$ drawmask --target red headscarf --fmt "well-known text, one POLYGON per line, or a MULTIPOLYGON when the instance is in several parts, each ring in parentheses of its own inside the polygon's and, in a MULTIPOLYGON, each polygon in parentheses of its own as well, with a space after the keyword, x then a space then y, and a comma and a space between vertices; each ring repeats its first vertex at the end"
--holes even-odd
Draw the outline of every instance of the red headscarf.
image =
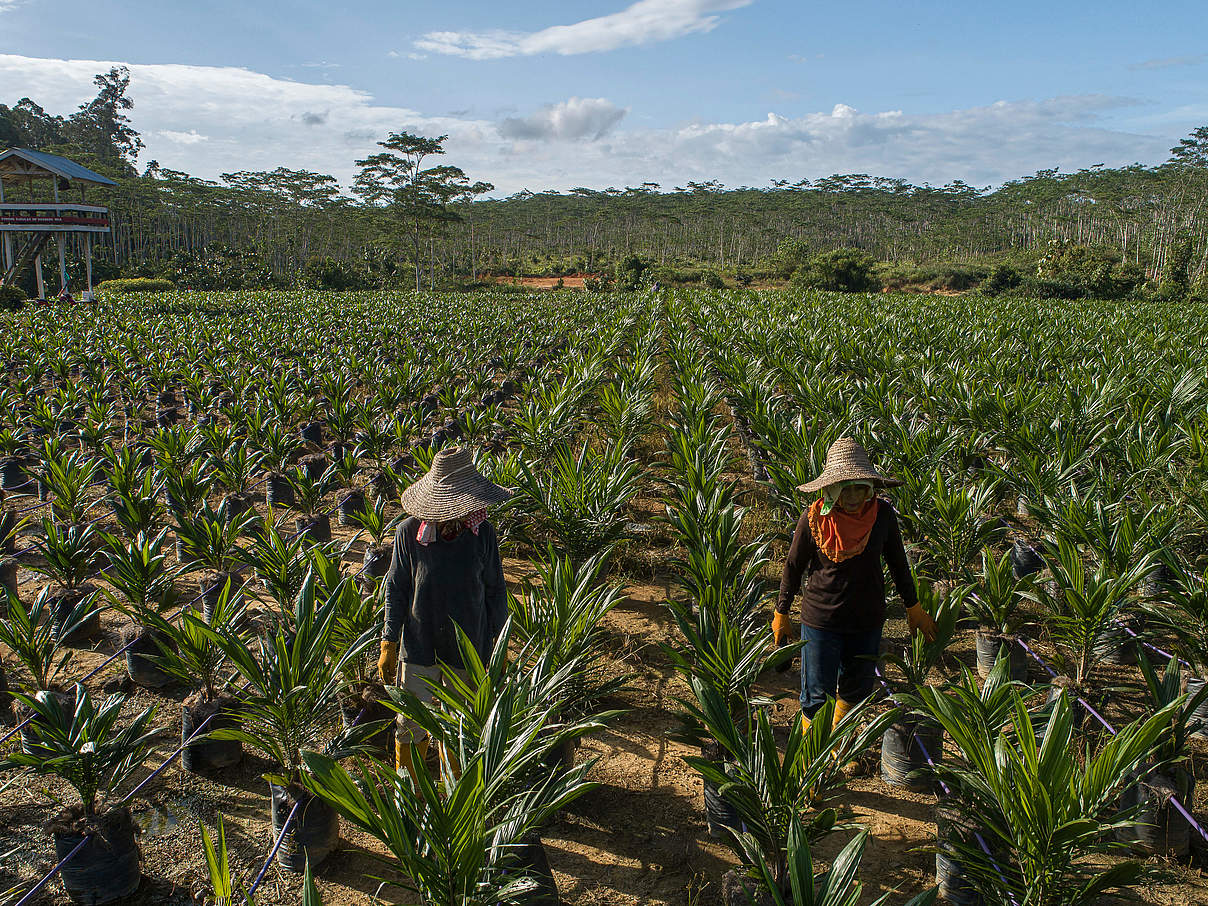
POLYGON ((847 513, 838 506, 833 507, 827 515, 822 513, 823 499, 815 500, 808 510, 808 520, 812 536, 820 551, 833 562, 842 562, 858 555, 864 551, 879 509, 879 499, 875 497, 865 504, 859 512, 853 515, 847 513))

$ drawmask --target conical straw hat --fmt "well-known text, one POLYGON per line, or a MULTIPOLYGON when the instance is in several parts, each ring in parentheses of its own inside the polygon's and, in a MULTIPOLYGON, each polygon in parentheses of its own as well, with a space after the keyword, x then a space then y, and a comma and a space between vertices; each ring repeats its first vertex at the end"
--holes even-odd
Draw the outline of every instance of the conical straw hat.
POLYGON ((476 469, 470 449, 465 448, 446 448, 437 453, 428 472, 408 487, 401 495, 401 503, 405 512, 427 521, 446 521, 462 518, 475 511, 508 499, 511 492, 489 481, 476 469))
POLYGON ((850 437, 842 437, 834 442, 828 450, 825 466, 819 477, 806 484, 799 486, 798 490, 808 493, 815 493, 830 485, 847 481, 868 481, 879 487, 894 487, 903 484, 900 480, 881 475, 873 466, 867 452, 850 437))

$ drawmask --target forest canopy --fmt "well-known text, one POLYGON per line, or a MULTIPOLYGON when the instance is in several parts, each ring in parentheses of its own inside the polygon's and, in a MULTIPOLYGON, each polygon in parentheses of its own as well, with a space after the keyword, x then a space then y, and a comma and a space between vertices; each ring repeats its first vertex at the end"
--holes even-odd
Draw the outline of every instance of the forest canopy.
MULTIPOLYGON (((1074 297, 1098 291, 1126 294, 1147 287, 1173 293, 1208 292, 1208 125, 1183 138, 1161 165, 1087 168, 1071 174, 1047 169, 991 189, 955 181, 941 188, 866 174, 839 174, 817 179, 775 180, 767 187, 728 188, 713 180, 666 188, 650 183, 630 187, 518 193, 506 198, 482 199, 492 189, 449 164, 429 167, 408 159, 407 148, 425 148, 423 157, 447 154, 443 139, 394 133, 378 143, 386 150, 357 163, 363 170, 348 192, 330 175, 286 168, 223 174, 219 181, 198 178, 151 160, 138 169, 143 142, 131 124, 130 72, 117 67, 96 76, 97 96, 68 116, 48 112, 29 97, 0 108, 0 148, 25 147, 66 156, 114 179, 119 185, 90 194, 111 209, 112 235, 97 251, 99 277, 155 276, 200 289, 311 285, 332 288, 468 286, 490 276, 604 274, 630 281, 635 258, 647 282, 794 280, 826 286, 836 262, 863 261, 872 278, 843 277, 861 287, 1009 288, 1033 280, 1030 290, 1074 297)), ((19 185, 9 192, 10 202, 28 199, 19 185)))

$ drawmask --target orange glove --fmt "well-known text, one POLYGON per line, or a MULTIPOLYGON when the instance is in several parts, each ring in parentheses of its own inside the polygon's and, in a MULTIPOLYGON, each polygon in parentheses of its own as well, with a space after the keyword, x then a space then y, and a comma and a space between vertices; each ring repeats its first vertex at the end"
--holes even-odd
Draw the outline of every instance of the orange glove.
POLYGON ((786 645, 793 641, 793 631, 795 622, 789 614, 783 614, 775 611, 772 622, 772 629, 775 643, 778 647, 786 645))
POLYGON ((921 604, 916 604, 906 609, 908 627, 912 633, 921 632, 927 642, 935 642, 937 631, 934 619, 924 610, 921 604))
POLYGON ((383 640, 381 644, 380 655, 378 663, 379 674, 381 681, 384 685, 395 685, 397 680, 397 668, 399 648, 399 643, 383 640))

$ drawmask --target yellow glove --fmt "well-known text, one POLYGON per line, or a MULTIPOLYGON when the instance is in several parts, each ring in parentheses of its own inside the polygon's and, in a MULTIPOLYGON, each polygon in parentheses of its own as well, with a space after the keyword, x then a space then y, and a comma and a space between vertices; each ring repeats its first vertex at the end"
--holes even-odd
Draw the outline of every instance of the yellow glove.
POLYGON ((793 639, 793 627, 794 621, 789 614, 783 614, 775 611, 772 622, 772 629, 776 646, 783 646, 789 644, 793 639))
POLYGON ((380 655, 378 663, 379 674, 381 681, 384 685, 392 685, 396 684, 399 647, 399 643, 383 640, 381 644, 380 655))
POLYGON ((912 633, 921 632, 927 642, 934 642, 936 638, 937 628, 934 620, 923 608, 921 604, 916 604, 906 609, 908 627, 912 633))

